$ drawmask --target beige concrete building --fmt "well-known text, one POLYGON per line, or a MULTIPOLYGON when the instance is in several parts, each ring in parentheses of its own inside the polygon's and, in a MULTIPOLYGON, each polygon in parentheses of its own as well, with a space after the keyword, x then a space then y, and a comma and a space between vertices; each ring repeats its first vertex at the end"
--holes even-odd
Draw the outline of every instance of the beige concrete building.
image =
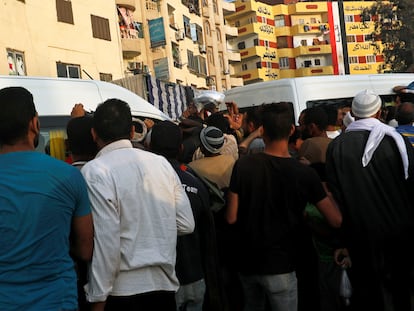
POLYGON ((124 74, 122 70, 122 56, 117 19, 113 1, 91 0, 87 1, 77 0, 70 1, 64 0, 3 0, 0 4, 0 54, 3 59, 0 63, 0 75, 21 75, 82 78, 86 79, 107 80, 122 78, 124 74))
POLYGON ((175 0, 159 1, 147 0, 143 1, 127 0, 116 0, 119 20, 124 61, 123 67, 127 76, 139 73, 147 73, 162 80, 189 86, 199 89, 215 89, 220 91, 242 84, 242 79, 234 78, 235 74, 233 67, 234 62, 240 62, 240 54, 231 50, 228 40, 237 36, 237 28, 225 25, 225 15, 235 11, 234 4, 216 0, 175 0))
POLYGON ((219 0, 114 0, 110 1, 94 0, 4 0, 0 5, 0 50, 3 54, 4 61, 0 63, 0 74, 63 77, 104 80, 116 80, 141 73, 147 73, 163 81, 177 83, 199 89, 211 89, 224 90, 242 84, 242 78, 235 78, 234 63, 240 62, 240 54, 234 50, 228 41, 237 36, 237 28, 225 25, 225 16, 235 11, 234 4, 219 0))

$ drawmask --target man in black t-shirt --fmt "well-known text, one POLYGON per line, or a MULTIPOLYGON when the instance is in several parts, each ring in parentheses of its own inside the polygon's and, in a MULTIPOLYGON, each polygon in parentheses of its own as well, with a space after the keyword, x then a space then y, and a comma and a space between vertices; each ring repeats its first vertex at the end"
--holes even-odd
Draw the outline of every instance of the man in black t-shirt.
POLYGON ((293 112, 290 105, 286 103, 279 103, 265 106, 262 113, 263 131, 263 137, 265 144, 265 152, 246 156, 238 160, 234 167, 231 179, 226 216, 227 221, 231 224, 235 224, 235 229, 238 233, 236 265, 240 274, 245 296, 246 310, 263 310, 267 296, 272 310, 284 311, 297 310, 297 285, 295 271, 296 256, 300 241, 301 232, 305 225, 303 215, 307 201, 313 203, 327 219, 328 223, 335 227, 339 227, 341 223, 341 214, 327 195, 316 172, 311 168, 301 164, 296 160, 291 158, 288 147, 288 140, 295 130, 293 112))

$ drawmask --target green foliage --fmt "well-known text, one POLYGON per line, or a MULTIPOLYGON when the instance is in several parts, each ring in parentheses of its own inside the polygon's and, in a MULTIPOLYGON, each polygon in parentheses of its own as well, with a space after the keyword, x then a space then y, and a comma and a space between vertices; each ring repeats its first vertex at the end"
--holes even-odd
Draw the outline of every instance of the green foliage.
POLYGON ((411 15, 414 11, 414 1, 410 0, 396 0, 392 2, 386 1, 379 0, 370 8, 365 9, 362 14, 362 21, 368 21, 370 16, 375 23, 375 29, 372 35, 375 38, 379 38, 382 42, 382 51, 378 44, 372 43, 377 47, 377 52, 383 54, 387 70, 394 72, 406 72, 409 67, 413 62, 414 48, 414 20, 411 15))

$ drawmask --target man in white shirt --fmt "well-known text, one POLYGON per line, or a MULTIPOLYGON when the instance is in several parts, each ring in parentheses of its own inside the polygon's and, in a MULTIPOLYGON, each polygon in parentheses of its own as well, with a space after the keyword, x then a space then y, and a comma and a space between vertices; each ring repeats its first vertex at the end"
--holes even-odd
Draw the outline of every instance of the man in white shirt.
POLYGON ((116 99, 110 99, 98 106, 94 114, 94 122, 92 132, 94 139, 100 150, 95 159, 89 162, 81 170, 87 182, 95 228, 94 251, 93 257, 89 270, 89 282, 85 287, 87 300, 92 303, 92 310, 175 310, 175 292, 179 286, 175 271, 176 249, 177 234, 191 233, 194 229, 194 219, 189 201, 177 175, 165 158, 133 147, 129 139, 133 136, 134 130, 130 109, 127 103, 116 99))

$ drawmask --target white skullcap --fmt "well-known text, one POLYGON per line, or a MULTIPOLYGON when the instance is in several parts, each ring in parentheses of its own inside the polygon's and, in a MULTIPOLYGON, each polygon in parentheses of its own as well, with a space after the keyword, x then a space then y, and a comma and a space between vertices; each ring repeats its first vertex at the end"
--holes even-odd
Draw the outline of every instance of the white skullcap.
POLYGON ((364 90, 355 96, 352 102, 352 111, 354 116, 361 118, 366 118, 370 117, 374 115, 378 112, 381 107, 382 102, 380 97, 374 93, 370 90, 364 90))

